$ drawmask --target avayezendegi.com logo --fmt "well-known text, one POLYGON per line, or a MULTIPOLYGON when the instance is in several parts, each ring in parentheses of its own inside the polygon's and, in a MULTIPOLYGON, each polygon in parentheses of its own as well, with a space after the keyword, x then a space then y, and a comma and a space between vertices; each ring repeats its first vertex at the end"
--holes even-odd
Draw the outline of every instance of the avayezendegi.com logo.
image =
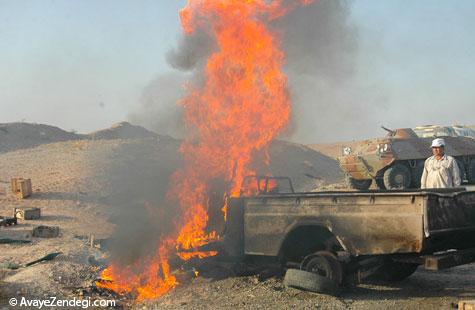
POLYGON ((50 297, 43 299, 29 299, 25 297, 14 297, 9 299, 9 305, 12 307, 25 307, 41 309, 47 307, 52 307, 79 308, 86 309, 90 307, 115 307, 116 303, 115 300, 111 300, 99 299, 93 300, 90 298, 83 299, 79 299, 75 297, 72 299, 59 299, 56 297, 50 297))

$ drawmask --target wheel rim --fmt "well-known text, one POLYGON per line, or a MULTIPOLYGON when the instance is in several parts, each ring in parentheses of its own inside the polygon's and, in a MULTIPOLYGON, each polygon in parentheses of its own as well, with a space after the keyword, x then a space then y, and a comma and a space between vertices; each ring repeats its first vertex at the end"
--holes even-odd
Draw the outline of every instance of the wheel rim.
POLYGON ((384 185, 385 185, 387 189, 400 189, 409 188, 411 185, 411 178, 412 180, 411 172, 408 167, 402 164, 395 164, 395 165, 387 169, 384 173, 383 177, 384 181, 384 185))
POLYGON ((334 254, 328 251, 319 251, 312 255, 307 257, 302 263, 301 268, 302 269, 333 280, 340 285, 343 281, 343 273, 342 266, 334 254))
POLYGON ((324 277, 331 278, 332 278, 331 266, 330 265, 326 258, 321 256, 316 256, 311 259, 310 260, 306 266, 306 270, 324 277))
POLYGON ((402 187, 404 184, 405 179, 404 176, 405 175, 399 174, 395 176, 395 181, 398 185, 402 187))
POLYGON ((321 260, 321 258, 314 258, 308 263, 307 267, 307 271, 309 271, 325 277, 329 277, 329 273, 328 271, 322 263, 321 260))

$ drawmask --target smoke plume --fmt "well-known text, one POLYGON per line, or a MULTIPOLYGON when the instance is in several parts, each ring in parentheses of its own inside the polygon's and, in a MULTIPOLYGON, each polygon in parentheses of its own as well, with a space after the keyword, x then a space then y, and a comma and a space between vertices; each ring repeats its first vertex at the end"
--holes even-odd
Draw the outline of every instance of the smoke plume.
MULTIPOLYGON (((365 112, 374 104, 375 98, 369 98, 361 95, 361 86, 355 76, 355 64, 358 54, 358 36, 356 27, 350 23, 350 4, 344 0, 322 0, 308 6, 297 8, 284 17, 273 22, 272 29, 279 35, 286 58, 285 68, 289 78, 290 90, 293 106, 292 124, 287 133, 285 138, 300 142, 310 143, 340 139, 353 132, 360 119, 369 119, 365 112)), ((212 39, 204 32, 196 32, 189 36, 184 36, 179 39, 178 46, 167 53, 166 59, 175 72, 157 77, 144 89, 140 109, 131 115, 132 120, 160 133, 180 137, 183 133, 183 128, 179 126, 182 113, 181 108, 176 103, 183 95, 185 76, 191 74, 195 83, 201 83, 204 62, 215 47, 212 39)), ((376 92, 372 97, 379 97, 376 92)))

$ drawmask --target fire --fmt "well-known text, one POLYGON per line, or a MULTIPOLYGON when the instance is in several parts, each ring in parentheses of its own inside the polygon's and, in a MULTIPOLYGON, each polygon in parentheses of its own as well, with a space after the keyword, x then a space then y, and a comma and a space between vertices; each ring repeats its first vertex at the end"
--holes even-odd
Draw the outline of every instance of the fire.
POLYGON ((193 249, 219 239, 218 232, 208 230, 208 193, 211 180, 221 179, 228 184, 226 195, 238 195, 245 175, 253 174, 249 167, 255 153, 265 151, 270 142, 284 129, 289 120, 291 108, 287 88, 287 79, 282 70, 285 55, 279 48, 279 43, 267 26, 268 22, 285 14, 297 4, 309 4, 311 0, 297 0, 291 5, 285 5, 283 0, 268 1, 264 0, 188 0, 188 4, 180 13, 183 30, 188 36, 199 28, 216 40, 216 51, 209 56, 205 69, 205 81, 202 87, 190 87, 188 96, 181 101, 185 112, 185 120, 189 134, 180 147, 184 160, 184 166, 171 177, 168 199, 178 202, 181 211, 176 231, 161 239, 155 256, 147 258, 133 266, 123 267, 113 264, 103 272, 102 277, 106 281, 98 282, 99 286, 121 293, 130 293, 137 296, 138 300, 157 298, 179 284, 170 273, 169 260, 173 255, 185 260, 216 255, 216 251, 200 252, 193 249))
POLYGON ((123 294, 134 293, 137 301, 156 298, 166 293, 171 289, 175 287, 178 283, 175 277, 171 275, 168 261, 169 259, 169 254, 174 243, 174 239, 167 239, 162 242, 154 256, 146 258, 143 262, 137 262, 133 265, 124 267, 119 264, 113 264, 103 271, 101 275, 102 280, 97 282, 96 286, 114 291, 119 294, 123 294))

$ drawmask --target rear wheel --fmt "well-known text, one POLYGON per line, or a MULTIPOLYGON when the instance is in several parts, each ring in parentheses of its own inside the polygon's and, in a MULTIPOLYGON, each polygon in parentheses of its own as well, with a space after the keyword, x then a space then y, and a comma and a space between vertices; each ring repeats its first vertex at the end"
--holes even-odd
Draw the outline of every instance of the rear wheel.
POLYGON ((338 284, 341 284, 343 281, 343 270, 341 264, 338 260, 334 254, 328 251, 320 251, 311 255, 304 259, 302 264, 302 268, 309 272, 311 272, 330 279, 334 281, 338 284))
POLYGON ((411 183, 411 174, 410 169, 406 166, 402 164, 395 164, 387 169, 384 173, 383 179, 385 187, 390 190, 393 189, 406 189, 410 187, 411 183))
POLYGON ((351 177, 347 176, 347 182, 348 186, 354 189, 361 190, 368 190, 372 183, 372 179, 368 179, 358 180, 351 177))
POLYGON ((386 188, 384 184, 384 179, 382 178, 376 178, 375 180, 377 187, 381 190, 386 190, 386 188))
POLYGON ((415 162, 415 166, 411 166, 412 185, 412 188, 421 188, 421 181, 422 175, 424 170, 425 160, 419 160, 415 162))
POLYGON ((459 168, 460 174, 461 182, 462 184, 465 180, 466 179, 465 166, 462 160, 456 160, 458 168, 459 168))
POLYGON ((334 281, 330 279, 311 272, 306 271, 297 269, 288 269, 285 274, 283 283, 286 286, 305 290, 318 293, 322 293, 332 295, 337 295, 339 291, 339 285, 334 281))

